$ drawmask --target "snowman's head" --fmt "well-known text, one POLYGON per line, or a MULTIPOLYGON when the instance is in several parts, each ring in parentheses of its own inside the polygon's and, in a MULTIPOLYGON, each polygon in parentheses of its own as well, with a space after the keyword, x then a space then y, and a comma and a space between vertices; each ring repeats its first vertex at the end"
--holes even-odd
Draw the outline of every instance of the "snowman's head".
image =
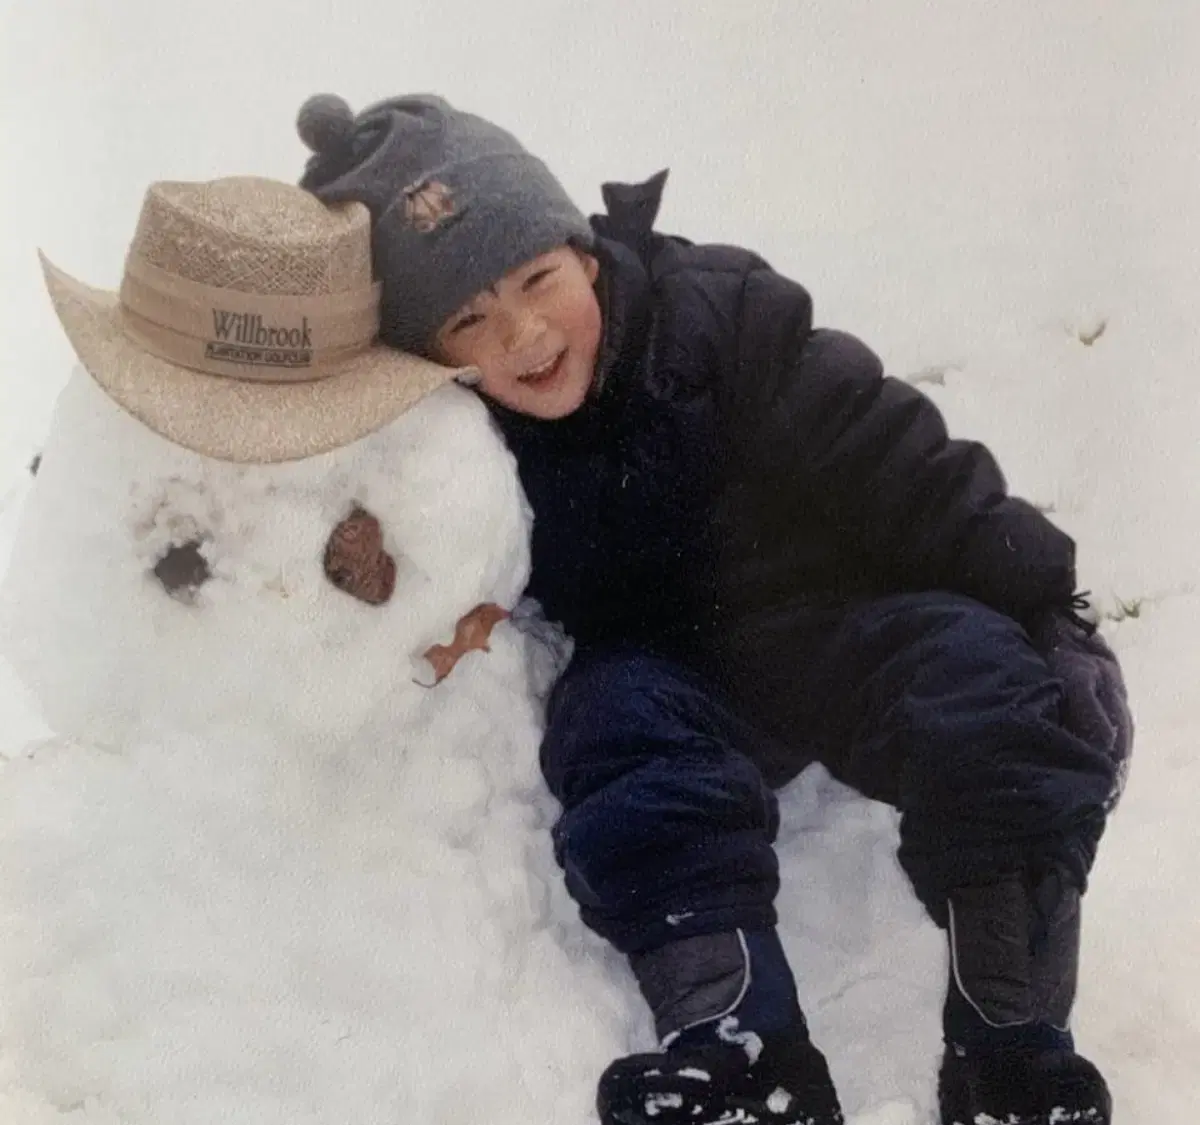
POLYGON ((417 683, 429 674, 421 657, 430 646, 451 641, 459 618, 481 602, 511 607, 528 579, 528 513, 513 461, 478 398, 449 384, 385 427, 338 451, 286 464, 248 467, 210 459, 169 443, 126 414, 79 371, 61 396, 2 591, 4 649, 40 701, 51 725, 61 732, 112 742, 154 728, 234 731, 251 716, 270 722, 282 738, 333 749, 371 729, 387 730, 434 693, 452 689, 452 679, 431 690, 417 683))

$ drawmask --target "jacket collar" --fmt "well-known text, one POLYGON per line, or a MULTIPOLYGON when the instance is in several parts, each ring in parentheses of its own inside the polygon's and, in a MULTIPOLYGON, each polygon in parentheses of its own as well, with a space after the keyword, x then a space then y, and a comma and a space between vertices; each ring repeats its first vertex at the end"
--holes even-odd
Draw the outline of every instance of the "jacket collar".
POLYGON ((620 242, 597 238, 594 250, 600 262, 598 293, 603 319, 603 331, 594 380, 587 404, 601 404, 628 392, 629 376, 644 355, 649 326, 650 281, 646 266, 630 247, 620 242))

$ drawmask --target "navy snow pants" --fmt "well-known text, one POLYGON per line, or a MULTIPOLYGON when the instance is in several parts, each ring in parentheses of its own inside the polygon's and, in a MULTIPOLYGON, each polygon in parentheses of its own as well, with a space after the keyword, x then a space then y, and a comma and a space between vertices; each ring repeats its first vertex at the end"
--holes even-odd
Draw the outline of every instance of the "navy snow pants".
POLYGON ((949 890, 1044 864, 1064 867, 1083 887, 1095 856, 1117 767, 1109 758, 1068 732, 1060 722, 1062 689, 1017 623, 972 600, 943 593, 890 596, 834 612, 775 611, 733 638, 713 679, 663 657, 629 649, 580 650, 553 693, 542 751, 542 770, 563 811, 554 829, 555 852, 585 923, 627 955, 700 934, 775 925, 777 804, 773 790, 816 760, 846 784, 901 811, 900 861, 921 900, 939 924, 949 890))

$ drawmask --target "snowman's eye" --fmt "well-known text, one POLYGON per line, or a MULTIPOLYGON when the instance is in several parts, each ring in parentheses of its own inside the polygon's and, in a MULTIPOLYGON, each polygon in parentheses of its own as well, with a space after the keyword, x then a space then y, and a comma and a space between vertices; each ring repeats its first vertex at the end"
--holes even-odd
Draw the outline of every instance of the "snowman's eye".
POLYGON ((199 587, 209 580, 211 573, 208 563, 201 550, 201 543, 197 538, 184 543, 170 546, 159 559, 153 569, 153 573, 168 594, 180 600, 189 601, 199 587))

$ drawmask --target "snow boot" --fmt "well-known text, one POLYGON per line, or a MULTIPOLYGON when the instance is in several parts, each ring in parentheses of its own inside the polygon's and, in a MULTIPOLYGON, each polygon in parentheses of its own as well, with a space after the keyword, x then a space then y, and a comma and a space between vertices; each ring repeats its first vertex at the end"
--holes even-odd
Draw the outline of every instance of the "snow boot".
POLYGON ((714 1037, 698 1042, 684 1036, 665 1051, 634 1055, 617 1060, 602 1074, 597 1097, 597 1109, 602 1125, 842 1125, 844 1119, 824 1056, 811 1042, 805 1028, 759 1035, 737 1030, 736 1020, 731 1016, 714 1037))
POLYGON ((1076 1053, 1068 1021, 1075 998, 1080 944, 1080 893, 1075 883, 1056 867, 1039 872, 1018 873, 951 893, 946 907, 951 974, 943 1016, 946 1047, 939 1079, 939 1101, 943 1125, 974 1125, 991 1120, 1011 1125, 1067 1125, 1072 1122, 1106 1125, 1111 1121, 1111 1096, 1098 1068, 1076 1053))
POLYGON ((598 1087, 597 1106, 603 1125, 792 1125, 840 1125, 843 1119, 826 1061, 810 1040, 790 967, 775 931, 736 931, 693 936, 630 957, 640 988, 654 1014, 662 1050, 619 1059, 606 1070, 598 1087))
POLYGON ((948 1048, 939 1074, 939 1102, 942 1125, 977 1125, 981 1122, 1001 1122, 1005 1125, 1111 1125, 1112 1104, 1107 1085, 1095 1066, 1070 1049, 1032 1049, 1016 1047, 965 1055, 948 1048))

